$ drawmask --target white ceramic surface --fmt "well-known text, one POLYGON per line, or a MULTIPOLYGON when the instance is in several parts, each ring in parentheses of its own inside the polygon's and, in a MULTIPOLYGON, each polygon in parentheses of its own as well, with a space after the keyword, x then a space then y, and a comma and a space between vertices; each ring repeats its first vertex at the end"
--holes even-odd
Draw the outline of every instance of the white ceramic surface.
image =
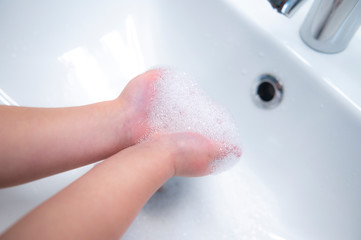
MULTIPOLYGON (((360 30, 347 49, 340 54, 328 55, 318 53, 305 46, 298 35, 298 30, 310 4, 306 5, 290 20, 273 11, 266 0, 243 1, 233 0, 175 0, 69 1, 14 0, 0 2, 0 100, 3 104, 29 106, 51 107, 80 105, 114 98, 119 94, 129 79, 149 68, 160 65, 174 66, 195 76, 210 95, 228 108, 235 118, 243 140, 244 156, 242 162, 230 171, 219 175, 201 178, 174 178, 151 198, 123 239, 307 239, 312 240, 361 239, 361 149, 358 145, 361 141, 361 35, 360 30), (285 93, 282 103, 272 110, 261 109, 254 104, 251 92, 257 77, 264 73, 274 74, 283 84, 285 93)), ((0 232, 4 230, 30 210, 86 172, 91 165, 20 186, 0 190, 0 232)))

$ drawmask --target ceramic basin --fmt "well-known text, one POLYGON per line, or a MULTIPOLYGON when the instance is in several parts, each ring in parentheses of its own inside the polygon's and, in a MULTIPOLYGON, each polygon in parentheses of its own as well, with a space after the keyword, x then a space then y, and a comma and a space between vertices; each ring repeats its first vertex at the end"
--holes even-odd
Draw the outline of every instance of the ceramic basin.
MULTIPOLYGON (((250 1, 221 0, 207 1, 174 0, 98 1, 16 1, 0 2, 0 100, 2 104, 47 107, 74 106, 115 98, 131 78, 153 66, 172 66, 190 73, 213 98, 228 108, 235 119, 242 137, 244 154, 241 163, 229 171, 222 174, 200 178, 173 178, 151 198, 122 239, 308 239, 312 240, 361 239, 361 149, 358 145, 361 141, 361 67, 361 35, 359 31, 347 49, 340 54, 328 55, 315 52, 303 44, 297 33, 309 5, 308 3, 292 20, 280 16, 272 10, 266 0, 250 1), (270 73, 282 83, 284 92, 281 104, 271 109, 260 108, 254 101, 254 91, 258 77, 270 73)), ((23 185, 0 190, 0 232, 4 230, 33 208, 89 170, 91 165, 23 185)))

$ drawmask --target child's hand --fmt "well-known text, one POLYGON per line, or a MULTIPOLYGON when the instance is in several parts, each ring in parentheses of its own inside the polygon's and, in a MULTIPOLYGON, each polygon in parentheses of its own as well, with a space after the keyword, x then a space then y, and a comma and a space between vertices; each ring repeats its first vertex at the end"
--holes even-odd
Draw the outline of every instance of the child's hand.
POLYGON ((0 131, 4 144, 0 146, 0 187, 22 183, 101 160, 106 159, 63 190, 32 211, 1 236, 2 239, 73 239, 119 239, 139 211, 156 190, 172 176, 202 176, 212 173, 211 163, 229 153, 240 155, 239 148, 222 150, 222 144, 214 142, 199 134, 189 132, 166 134, 153 134, 144 142, 136 144, 149 131, 148 118, 152 98, 155 94, 153 84, 159 77, 160 71, 151 70, 131 80, 117 100, 79 107, 56 109, 0 107, 0 131))
POLYGON ((222 156, 222 153, 218 144, 209 140, 200 134, 192 133, 175 133, 164 135, 155 136, 148 142, 142 143, 141 145, 152 146, 154 153, 158 152, 165 155, 173 171, 172 176, 181 176, 194 177, 207 175, 211 173, 211 162, 222 156))
POLYGON ((119 115, 122 114, 125 119, 118 123, 125 127, 121 128, 122 134, 126 133, 128 138, 129 143, 132 145, 138 143, 141 138, 149 131, 149 127, 147 124, 147 120, 150 109, 151 100, 155 93, 154 91, 153 83, 158 79, 160 74, 159 70, 150 70, 136 77, 129 82, 119 97, 114 101, 118 105, 119 111, 119 115))

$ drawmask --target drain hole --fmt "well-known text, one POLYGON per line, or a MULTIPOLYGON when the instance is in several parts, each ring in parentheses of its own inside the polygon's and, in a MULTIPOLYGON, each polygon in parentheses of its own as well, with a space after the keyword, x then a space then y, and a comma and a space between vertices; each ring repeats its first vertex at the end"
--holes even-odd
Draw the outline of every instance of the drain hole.
POLYGON ((264 74, 259 77, 255 83, 254 89, 253 92, 253 98, 256 104, 261 107, 263 108, 270 109, 275 107, 279 105, 282 99, 283 95, 283 88, 280 82, 273 76, 269 74, 264 74))
POLYGON ((257 93, 261 99, 262 100, 268 102, 272 100, 274 98, 275 94, 275 89, 273 85, 271 83, 267 82, 264 82, 260 84, 258 88, 257 93))

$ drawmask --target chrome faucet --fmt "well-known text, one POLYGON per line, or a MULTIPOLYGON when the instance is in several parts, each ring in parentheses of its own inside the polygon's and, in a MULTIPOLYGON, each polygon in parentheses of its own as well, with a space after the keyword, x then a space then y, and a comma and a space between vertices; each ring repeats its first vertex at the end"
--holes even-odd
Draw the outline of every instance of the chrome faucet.
MULTIPOLYGON (((342 51, 346 48, 361 24, 361 0, 315 0, 300 30, 300 34, 303 41, 312 48, 320 52, 327 53, 336 53, 342 51)), ((296 11, 303 1, 304 0, 268 0, 274 8, 276 8, 279 13, 289 17, 296 11)))

